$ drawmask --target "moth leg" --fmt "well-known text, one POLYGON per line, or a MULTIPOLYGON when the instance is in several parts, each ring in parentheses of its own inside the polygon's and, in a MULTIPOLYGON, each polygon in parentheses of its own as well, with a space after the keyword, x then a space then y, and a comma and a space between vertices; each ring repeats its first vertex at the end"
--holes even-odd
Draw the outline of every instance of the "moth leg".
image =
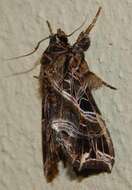
POLYGON ((107 82, 103 81, 103 83, 105 86, 110 88, 114 90, 117 90, 117 88, 112 86, 113 85, 108 84, 107 82))
POLYGON ((41 63, 41 65, 49 64, 53 63, 53 59, 48 53, 44 52, 42 56, 40 61, 41 63))
POLYGON ((49 61, 51 61, 52 63, 53 60, 50 56, 45 53, 43 53, 43 55, 42 59, 45 57, 49 59, 49 61))

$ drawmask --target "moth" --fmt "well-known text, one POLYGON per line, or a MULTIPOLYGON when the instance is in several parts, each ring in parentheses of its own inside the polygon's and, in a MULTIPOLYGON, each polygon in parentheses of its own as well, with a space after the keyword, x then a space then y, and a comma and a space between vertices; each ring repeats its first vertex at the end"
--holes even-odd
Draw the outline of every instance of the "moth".
POLYGON ((44 174, 48 182, 52 182, 59 172, 58 168, 58 164, 61 160, 64 164, 64 166, 69 168, 75 172, 76 176, 87 176, 104 172, 110 173, 114 163, 115 155, 112 141, 104 120, 98 107, 93 97, 92 92, 100 87, 105 86, 115 90, 116 88, 107 83, 91 71, 85 59, 85 52, 90 48, 90 39, 89 35, 96 22, 101 10, 100 6, 95 17, 89 26, 83 31, 79 35, 75 43, 71 45, 68 40, 70 36, 80 28, 80 27, 69 35, 65 34, 63 30, 57 28, 57 33, 53 33, 50 23, 47 21, 50 33, 50 36, 39 41, 34 51, 23 56, 30 55, 36 51, 42 41, 49 39, 49 44, 48 46, 42 55, 40 62, 41 63, 40 74, 38 78, 40 86, 40 92, 42 100, 42 144, 43 160, 44 174))

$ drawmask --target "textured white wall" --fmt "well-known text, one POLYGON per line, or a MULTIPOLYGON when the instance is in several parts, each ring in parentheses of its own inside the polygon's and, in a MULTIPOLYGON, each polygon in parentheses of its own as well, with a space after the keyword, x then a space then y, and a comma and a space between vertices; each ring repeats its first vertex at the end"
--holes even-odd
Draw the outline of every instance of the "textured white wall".
MULTIPOLYGON (((59 189, 70 190, 74 189, 79 190, 132 190, 132 132, 132 75, 132 23, 132 0, 55 0, 0 0, 0 190, 44 190, 59 189), (97 91, 95 95, 95 99, 100 107, 112 136, 116 153, 116 160, 115 165, 111 174, 103 174, 86 178, 80 183, 74 180, 72 182, 66 174, 65 170, 61 169, 60 174, 52 184, 47 184, 43 176, 41 146, 41 102, 38 93, 38 87, 37 80, 33 79, 33 75, 38 75, 39 71, 39 67, 32 72, 27 74, 6 78, 4 76, 15 72, 19 72, 30 68, 33 64, 41 55, 44 50, 47 46, 49 42, 44 42, 39 51, 34 55, 23 59, 10 61, 5 61, 2 59, 25 53, 32 49, 38 41, 49 34, 45 21, 50 20, 55 31, 59 26, 69 33, 74 30, 77 26, 81 24, 88 13, 88 20, 86 25, 90 22, 99 6, 103 6, 103 10, 95 27, 91 34, 92 45, 90 49, 86 54, 86 58, 92 70, 118 88, 117 92, 104 88, 97 91)), ((76 39, 77 34, 70 38, 72 42, 76 39)))

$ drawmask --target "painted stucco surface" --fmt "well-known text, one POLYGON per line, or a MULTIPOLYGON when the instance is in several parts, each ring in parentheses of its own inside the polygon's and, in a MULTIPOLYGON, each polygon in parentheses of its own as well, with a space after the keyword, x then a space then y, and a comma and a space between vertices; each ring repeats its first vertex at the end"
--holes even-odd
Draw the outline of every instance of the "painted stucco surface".
MULTIPOLYGON (((132 10, 132 0, 54 0, 0 0, 0 190, 53 190, 70 190, 74 189, 79 190, 132 190, 132 95, 132 10), (59 26, 69 33, 82 23, 88 13, 88 20, 85 26, 91 21, 99 6, 102 6, 103 10, 96 26, 90 34, 92 43, 90 50, 86 52, 86 57, 91 69, 100 76, 118 88, 116 92, 106 88, 102 88, 93 94, 102 112, 107 124, 113 140, 116 154, 116 161, 113 169, 112 174, 103 174, 87 178, 80 182, 70 179, 67 175, 66 171, 60 166, 60 174, 52 184, 47 184, 43 176, 41 146, 41 101, 38 92, 38 81, 32 77, 39 74, 39 66, 33 71, 27 74, 8 77, 5 76, 31 68, 35 62, 39 59, 43 51, 48 46, 48 41, 44 42, 39 51, 35 54, 26 58, 10 61, 5 61, 4 59, 22 54, 27 52, 33 48, 39 40, 49 35, 49 32, 45 22, 46 20, 50 20, 55 31, 59 26)), ((71 39, 71 43, 76 39, 78 32, 71 39)))

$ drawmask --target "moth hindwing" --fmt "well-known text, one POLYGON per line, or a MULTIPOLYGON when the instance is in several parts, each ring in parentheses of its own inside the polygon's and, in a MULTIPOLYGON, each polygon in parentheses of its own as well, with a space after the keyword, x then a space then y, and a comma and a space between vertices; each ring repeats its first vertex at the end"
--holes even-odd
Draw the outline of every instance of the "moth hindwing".
POLYGON ((100 87, 104 85, 112 89, 116 89, 104 81, 92 72, 91 72, 85 59, 84 53, 90 46, 90 41, 89 34, 95 23, 100 12, 101 8, 98 11, 92 22, 85 31, 81 32, 76 41, 73 45, 70 45, 68 41, 68 36, 60 28, 55 35, 48 21, 48 25, 51 33, 50 38, 49 45, 42 55, 41 62, 41 67, 39 79, 40 85, 40 91, 42 99, 42 144, 43 156, 44 172, 48 182, 52 181, 58 173, 58 162, 61 161, 66 165, 70 166, 78 176, 85 176, 102 172, 111 172, 114 161, 114 150, 111 138, 108 130, 100 112, 92 95, 92 90, 100 87))

